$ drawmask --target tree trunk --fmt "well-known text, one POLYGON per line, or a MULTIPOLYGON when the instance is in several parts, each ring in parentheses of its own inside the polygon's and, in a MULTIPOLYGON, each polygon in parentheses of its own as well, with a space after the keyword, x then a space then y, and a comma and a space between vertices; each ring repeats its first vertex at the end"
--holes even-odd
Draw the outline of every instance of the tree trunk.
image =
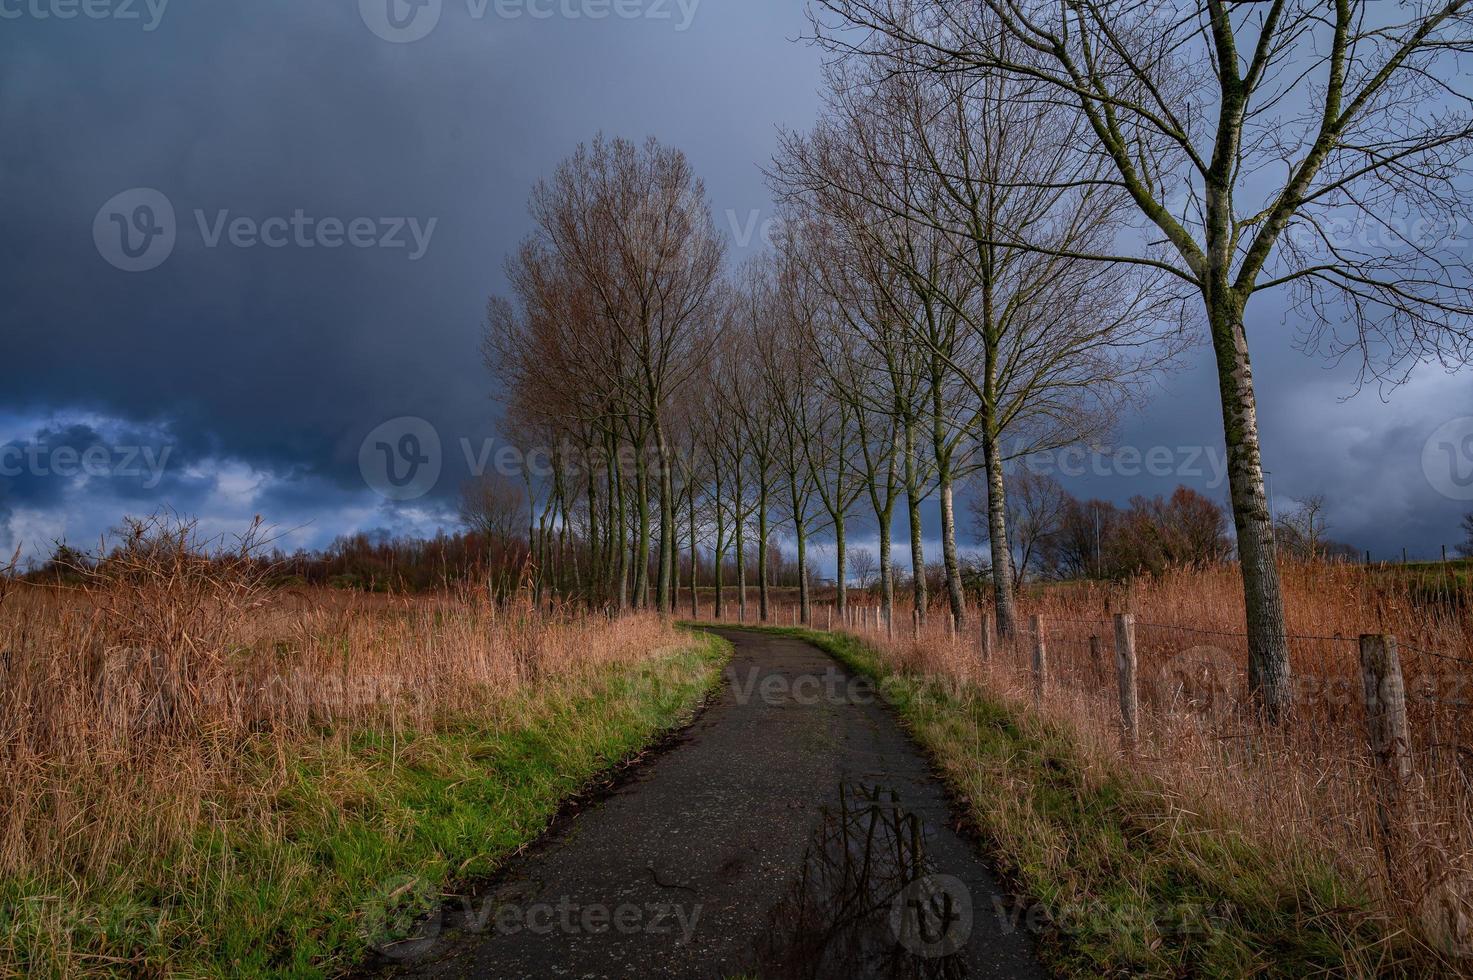
POLYGON ((1016 630, 1016 618, 1011 548, 1009 543, 1006 510, 1006 496, 1001 451, 997 440, 991 433, 991 418, 985 418, 984 424, 989 430, 984 436, 984 450, 988 489, 988 502, 989 547, 991 560, 997 635, 1010 638, 1016 630))
POLYGON ((690 553, 690 589, 692 619, 699 619, 697 562, 698 558, 697 547, 697 527, 694 482, 688 487, 689 507, 690 553))
POLYGON ((724 516, 721 501, 721 485, 719 479, 715 482, 713 499, 715 506, 716 537, 714 553, 714 616, 719 621, 724 615, 724 571, 723 567, 727 545, 724 516))
POLYGON ((634 562, 634 606, 640 609, 647 608, 649 599, 649 568, 650 518, 648 476, 648 465, 642 448, 636 448, 636 504, 638 521, 637 532, 638 536, 634 562))
POLYGON ((745 541, 745 524, 743 510, 744 483, 740 474, 740 459, 737 463, 738 468, 735 481, 735 522, 736 570, 738 581, 739 622, 746 622, 747 598, 745 541))
POLYGON ((759 500, 758 504, 759 536, 758 570, 759 576, 759 614, 762 622, 767 622, 769 615, 769 567, 768 544, 768 481, 765 471, 759 479, 759 500))
POLYGON ((622 461, 616 459, 611 469, 611 486, 610 501, 614 511, 611 523, 611 543, 610 552, 612 569, 617 581, 617 607, 621 613, 629 609, 628 579, 628 555, 629 537, 626 492, 622 470, 622 461))
POLYGON ((960 565, 956 542, 954 506, 954 493, 949 471, 943 475, 940 490, 943 556, 946 571, 948 592, 951 614, 958 632, 965 623, 965 607, 960 565))
POLYGON ((918 622, 924 626, 926 619, 926 610, 928 599, 924 563, 924 554, 918 482, 914 454, 914 428, 908 419, 905 425, 904 463, 911 552, 911 561, 913 572, 913 600, 918 622))
POLYGON ((669 451, 663 428, 656 413, 654 423, 654 432, 658 461, 660 523, 659 558, 657 569, 657 608, 663 614, 671 612, 673 607, 674 506, 673 493, 673 477, 669 451))
POLYGON ((888 508, 880 517, 879 524, 880 570, 882 589, 882 599, 884 619, 887 624, 893 621, 895 587, 892 552, 892 543, 893 531, 891 527, 892 513, 888 508))
POLYGON ((842 510, 834 515, 834 520, 836 547, 836 605, 838 614, 841 618, 847 610, 847 563, 845 519, 842 510))
POLYGON ((795 520, 796 528, 800 608, 800 614, 801 622, 805 625, 810 625, 810 598, 808 576, 806 546, 806 531, 803 520, 795 520))
POLYGON ((588 496, 588 545, 589 549, 588 564, 588 584, 585 597, 585 608, 590 607, 598 600, 599 578, 601 574, 600 529, 598 515, 597 485, 595 467, 592 461, 592 452, 590 448, 586 479, 586 489, 588 496))
POLYGON ((1270 720, 1279 720, 1291 707, 1290 671, 1288 645, 1272 522, 1265 490, 1256 417, 1256 400, 1247 343, 1240 305, 1225 300, 1209 305, 1213 345, 1217 363, 1227 455, 1230 491, 1245 598, 1249 654, 1248 687, 1270 720))
POLYGON ((943 557, 951 616, 955 627, 959 632, 964 623, 965 610, 959 558, 956 545, 953 484, 952 477, 952 451, 947 442, 945 402, 942 381, 943 370, 940 358, 933 356, 931 381, 932 409, 931 415, 933 450, 936 462, 939 488, 943 557))

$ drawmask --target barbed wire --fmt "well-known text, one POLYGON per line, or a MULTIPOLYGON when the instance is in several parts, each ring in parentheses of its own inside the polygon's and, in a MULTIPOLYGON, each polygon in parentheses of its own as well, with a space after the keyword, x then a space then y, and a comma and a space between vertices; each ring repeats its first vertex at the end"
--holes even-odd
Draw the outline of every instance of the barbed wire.
MULTIPOLYGON (((1136 620, 1135 625, 1140 628, 1172 630, 1197 634, 1246 639, 1248 635, 1246 631, 1221 630, 1151 622, 1136 620)), ((1286 638, 1293 640, 1354 643, 1358 641, 1358 637, 1289 633, 1286 638)), ((1093 627, 1114 627, 1110 620, 1089 620, 1061 617, 1045 617, 1045 624, 1056 624, 1060 623, 1093 627)), ((1021 631, 1032 635, 1032 628, 1026 628, 1021 631)))
POLYGON ((1399 650, 1432 657, 1473 667, 1473 659, 1459 657, 1407 644, 1398 643, 1399 650))

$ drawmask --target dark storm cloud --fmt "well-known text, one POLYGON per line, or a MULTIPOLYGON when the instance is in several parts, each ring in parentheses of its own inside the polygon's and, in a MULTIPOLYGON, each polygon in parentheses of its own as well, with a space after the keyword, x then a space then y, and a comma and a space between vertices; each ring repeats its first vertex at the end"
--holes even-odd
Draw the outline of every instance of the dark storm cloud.
MULTIPOLYGON (((789 40, 806 31, 800 6, 789 0, 671 0, 657 18, 654 3, 509 3, 445 0, 427 37, 406 45, 381 39, 364 20, 382 0, 197 0, 131 5, 142 17, 126 20, 112 3, 89 7, 109 15, 59 19, 50 0, 0 0, 0 341, 2 438, 22 444, 124 440, 126 432, 166 433, 175 456, 155 487, 120 479, 14 477, 0 480, 0 532, 7 538, 90 537, 126 511, 167 504, 226 526, 261 512, 308 544, 354 529, 424 530, 450 518, 450 500, 465 471, 459 440, 477 444, 492 431, 494 410, 477 347, 486 295, 503 289, 502 259, 530 229, 524 205, 530 185, 594 132, 659 139, 687 150, 738 257, 760 248, 771 230, 772 208, 757 167, 772 155, 776 125, 805 129, 816 114, 819 53, 789 40), (367 433, 401 415, 428 419, 442 436, 445 470, 428 497, 394 505, 367 489, 358 464, 367 433), (172 238, 159 237, 165 207, 173 212, 172 238), (142 255, 119 252, 125 230, 142 255), (115 268, 149 263, 172 247, 148 272, 115 268)), ((1423 442, 1451 413, 1473 414, 1466 381, 1434 379, 1400 392, 1391 411, 1371 402, 1338 403, 1347 387, 1255 325, 1266 451, 1277 494, 1329 492, 1339 535, 1377 546, 1434 549, 1462 506, 1430 488, 1417 461, 1423 442)), ((1202 360, 1121 429, 1119 445, 1221 445, 1214 383, 1202 360)), ((1159 493, 1194 477, 1114 474, 1065 482, 1074 490, 1122 500, 1137 492, 1159 493)), ((1261 323, 1278 324, 1281 308, 1266 304, 1261 323)))
MULTIPOLYGON (((813 111, 818 62, 812 51, 786 43, 803 25, 793 4, 723 0, 662 5, 671 16, 571 17, 585 8, 447 3, 434 33, 415 44, 389 44, 369 31, 357 1, 167 4, 155 26, 108 18, 37 16, 52 7, 6 0, 0 25, 0 315, 0 362, 8 366, 0 409, 35 420, 59 411, 125 420, 166 419, 181 457, 229 459, 274 477, 259 503, 322 512, 321 524, 338 524, 337 501, 366 495, 358 451, 367 432, 397 416, 422 416, 440 429, 448 455, 436 497, 450 496, 464 473, 457 440, 479 441, 492 431, 494 410, 477 346, 486 296, 503 288, 502 259, 530 229, 524 205, 532 182, 599 129, 638 138, 651 134, 688 150, 720 214, 769 214, 757 163, 770 155, 775 124, 808 125, 813 111), (100 256, 92 226, 104 203, 133 188, 157 190, 174 214, 172 252, 149 271, 123 272, 100 256)), ((7 508, 66 496, 60 480, 9 487, 7 508)), ((117 209, 136 246, 144 243, 131 197, 117 209)), ((160 503, 199 503, 167 480, 156 487, 160 503)))

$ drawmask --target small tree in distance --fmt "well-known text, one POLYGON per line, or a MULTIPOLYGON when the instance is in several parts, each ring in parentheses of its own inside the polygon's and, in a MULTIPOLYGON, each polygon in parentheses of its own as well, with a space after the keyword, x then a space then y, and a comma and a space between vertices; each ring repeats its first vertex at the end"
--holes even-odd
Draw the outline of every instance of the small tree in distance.
POLYGON ((858 587, 862 590, 867 590, 873 581, 878 570, 878 563, 873 552, 866 548, 853 548, 848 554, 848 565, 856 580, 858 587))

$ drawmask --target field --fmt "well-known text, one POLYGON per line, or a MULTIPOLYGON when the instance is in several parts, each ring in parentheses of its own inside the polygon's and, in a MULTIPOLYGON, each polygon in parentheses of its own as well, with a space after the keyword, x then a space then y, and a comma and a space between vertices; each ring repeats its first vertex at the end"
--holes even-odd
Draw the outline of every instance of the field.
MULTIPOLYGON (((953 635, 939 606, 917 632, 909 606, 897 609, 895 632, 875 627, 873 599, 843 623, 826 604, 814 608, 815 638, 852 663, 897 681, 902 712, 948 774, 1001 863, 1061 926, 1057 964, 1076 971, 1177 973, 1473 971, 1473 728, 1466 705, 1473 700, 1473 609, 1466 589, 1434 602, 1408 577, 1356 566, 1312 564, 1284 568, 1296 695, 1292 720, 1278 732, 1265 733, 1247 711, 1241 586, 1235 567, 1177 571, 1125 585, 1074 583, 1029 588, 1023 612, 1042 618, 1049 680, 1041 705, 1035 699, 1032 633, 995 645, 991 662, 982 661, 976 609, 963 635, 953 635), (1389 821, 1367 738, 1358 645, 1363 632, 1395 635, 1405 676, 1414 776, 1389 821), (1115 612, 1134 614, 1140 665, 1141 738, 1133 747, 1122 741, 1113 650, 1115 612), (1183 900, 1199 911, 1216 907, 1235 924, 1204 936, 1161 927, 1183 900), (822 636, 827 622, 854 643, 822 636), (1080 918, 1080 908, 1110 912, 1080 918)), ((784 606, 771 619, 785 627, 796 614, 784 606)))
POLYGON ((182 537, 164 538, 104 564, 81 590, 0 584, 0 859, 0 974, 240 975, 337 972, 385 942, 447 883, 483 875, 542 831, 562 800, 679 721, 717 678, 723 645, 682 635, 650 615, 611 620, 492 606, 477 592, 416 598, 265 589, 248 561, 200 557, 182 537))
MULTIPOLYGON (((607 617, 516 600, 498 605, 470 586, 417 597, 266 586, 271 570, 239 551, 205 556, 184 528, 152 524, 96 568, 66 587, 0 580, 0 973, 150 975, 336 973, 393 944, 449 884, 484 877, 543 830, 561 802, 682 719, 717 680, 723 644, 695 638, 648 614, 607 617)), ((820 601, 808 636, 854 667, 886 680, 893 705, 936 760, 991 855, 1028 904, 1015 913, 1044 919, 1044 956, 1063 974, 1473 973, 1473 801, 1468 713, 1473 603, 1456 581, 1434 597, 1410 570, 1310 564, 1284 568, 1296 693, 1292 719, 1266 730, 1248 712, 1239 578, 1231 566, 1177 571, 1127 584, 1069 583, 1025 589, 1025 623, 1038 616, 1049 669, 1039 698, 1031 626, 983 659, 978 609, 958 635, 938 607, 918 629, 902 606, 894 632, 877 626, 871 597, 859 595, 847 619, 820 601), (1358 647, 1363 632, 1396 636, 1408 695, 1413 775, 1391 806, 1368 746, 1358 647), (1115 613, 1135 616, 1142 732, 1134 743, 1122 739, 1113 652, 1115 613)), ((778 594, 771 619, 785 626, 797 612, 778 594)))

